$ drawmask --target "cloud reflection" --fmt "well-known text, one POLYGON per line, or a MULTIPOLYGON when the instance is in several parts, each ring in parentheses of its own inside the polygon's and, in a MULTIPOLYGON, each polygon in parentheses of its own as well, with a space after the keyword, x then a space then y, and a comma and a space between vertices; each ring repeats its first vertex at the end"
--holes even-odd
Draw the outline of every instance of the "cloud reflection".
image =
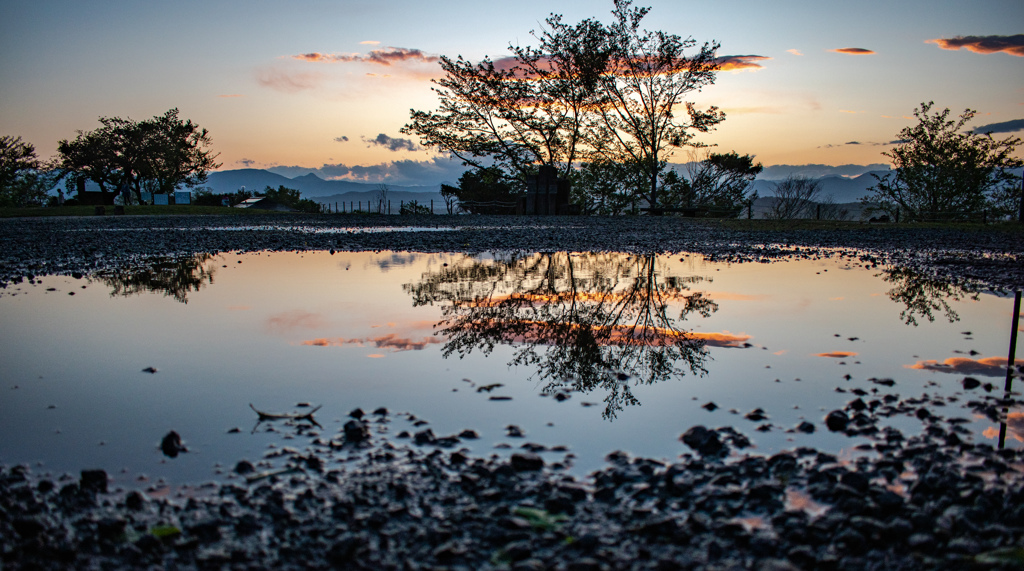
MULTIPOLYGON (((940 363, 936 360, 923 360, 911 365, 905 365, 905 368, 934 371, 947 373, 972 374, 996 377, 1006 376, 1007 359, 1000 357, 989 357, 976 360, 964 357, 951 357, 940 363)), ((1016 359, 1015 364, 1024 366, 1024 360, 1016 359)))

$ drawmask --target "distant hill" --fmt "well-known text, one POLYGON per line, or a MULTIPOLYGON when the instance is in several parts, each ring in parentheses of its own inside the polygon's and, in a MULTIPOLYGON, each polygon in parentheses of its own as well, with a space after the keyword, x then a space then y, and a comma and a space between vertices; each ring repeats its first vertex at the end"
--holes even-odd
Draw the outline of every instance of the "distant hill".
MULTIPOLYGON (((242 187, 250 191, 258 192, 269 186, 275 189, 282 185, 300 191, 303 197, 318 200, 354 192, 361 192, 377 194, 378 184, 333 180, 325 180, 312 173, 294 178, 290 178, 261 169, 235 169, 209 173, 206 185, 216 194, 234 193, 242 187)), ((405 186, 387 185, 392 192, 425 193, 438 193, 441 185, 423 186, 405 186)))
MULTIPOLYGON (((873 171, 849 178, 834 175, 817 178, 822 184, 822 197, 830 196, 838 203, 846 203, 855 202, 871 193, 867 190, 876 184, 876 180, 871 174, 884 175, 887 171, 873 171)), ((754 188, 762 198, 773 196, 774 185, 779 180, 766 180, 756 179, 754 183, 754 188)))

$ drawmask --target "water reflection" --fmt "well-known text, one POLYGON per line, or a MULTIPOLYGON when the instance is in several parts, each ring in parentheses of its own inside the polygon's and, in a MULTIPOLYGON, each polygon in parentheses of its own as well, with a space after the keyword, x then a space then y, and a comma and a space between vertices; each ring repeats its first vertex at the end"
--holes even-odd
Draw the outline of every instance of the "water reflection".
POLYGON ((931 322, 935 320, 934 312, 941 312, 950 323, 959 321, 959 314, 951 307, 951 302, 958 302, 965 299, 978 300, 979 296, 978 290, 968 284, 931 276, 913 269, 901 267, 894 267, 883 270, 880 275, 884 281, 894 285, 887 293, 888 297, 895 302, 904 304, 905 309, 901 311, 900 316, 906 324, 917 326, 919 317, 931 322))
POLYGON ((690 373, 704 375, 708 343, 740 347, 747 337, 731 338, 727 335, 700 335, 680 327, 691 316, 707 317, 719 309, 716 303, 699 292, 690 292, 689 286, 705 278, 666 275, 664 259, 653 255, 632 255, 608 253, 571 254, 562 252, 483 260, 467 256, 441 268, 424 273, 420 281, 404 285, 416 306, 441 303, 443 319, 435 325, 436 333, 446 338, 442 354, 464 356, 476 349, 488 355, 499 345, 514 345, 514 355, 509 365, 524 365, 536 370, 536 378, 544 382, 541 393, 555 395, 571 391, 586 393, 598 388, 606 390, 604 417, 610 419, 626 406, 639 404, 630 387, 636 383, 649 384, 690 373))
POLYGON ((127 297, 145 292, 161 293, 182 303, 187 303, 188 293, 200 291, 205 286, 213 283, 215 270, 210 262, 214 255, 204 253, 186 257, 161 259, 143 267, 115 270, 95 275, 94 279, 111 288, 111 297, 127 297))

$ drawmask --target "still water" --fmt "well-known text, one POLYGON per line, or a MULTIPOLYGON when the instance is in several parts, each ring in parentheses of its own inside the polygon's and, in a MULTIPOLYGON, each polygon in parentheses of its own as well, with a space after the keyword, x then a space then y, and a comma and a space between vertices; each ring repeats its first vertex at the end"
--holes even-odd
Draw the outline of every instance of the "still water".
MULTIPOLYGON (((80 278, 45 276, 0 291, 0 464, 27 463, 52 474, 102 467, 121 485, 162 480, 168 483, 201 482, 228 471, 238 459, 262 459, 269 446, 289 446, 288 432, 259 424, 251 407, 273 412, 302 412, 321 405, 315 416, 327 437, 337 433, 354 408, 409 413, 388 425, 392 434, 429 428, 439 437, 474 428, 481 438, 460 443, 477 454, 506 454, 527 442, 566 448, 542 453, 549 462, 562 461, 580 475, 598 467, 611 450, 670 460, 688 451, 677 438, 692 425, 733 426, 752 440, 756 454, 808 445, 850 458, 866 440, 828 432, 821 419, 861 393, 866 400, 886 393, 948 401, 941 414, 962 417, 974 440, 996 444, 1000 425, 960 405, 969 400, 1003 394, 1014 299, 962 289, 895 268, 872 267, 855 259, 800 259, 769 264, 706 262, 701 256, 576 253, 478 255, 393 253, 261 253, 194 257, 130 271, 80 278), (159 450, 160 439, 172 429, 181 435, 190 452, 168 459, 159 450), (961 384, 966 375, 983 384, 969 392, 961 384), (805 419, 817 427, 811 434, 793 429, 805 419), (525 437, 509 437, 507 426, 519 426, 525 437)), ((1023 412, 1009 410, 1006 446, 1021 447, 1023 412)), ((922 430, 916 418, 890 418, 889 424, 912 433, 922 430)))

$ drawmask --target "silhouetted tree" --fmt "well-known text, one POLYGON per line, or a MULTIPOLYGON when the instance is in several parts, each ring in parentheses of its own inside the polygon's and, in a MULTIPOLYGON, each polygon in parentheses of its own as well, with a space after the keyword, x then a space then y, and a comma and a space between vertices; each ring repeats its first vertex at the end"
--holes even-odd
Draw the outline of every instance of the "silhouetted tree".
POLYGON ((930 113, 935 102, 928 102, 913 110, 918 123, 900 131, 896 147, 882 154, 892 159, 894 171, 883 176, 874 175, 878 183, 870 189, 873 193, 863 200, 894 216, 899 210, 902 219, 965 219, 989 207, 1000 213, 1017 212, 1020 178, 1009 170, 1024 165, 1024 161, 1013 156, 1014 150, 1021 142, 1020 138, 994 139, 990 133, 981 134, 964 128, 976 115, 976 111, 967 108, 957 120, 949 119, 950 109, 930 113))
POLYGON ((486 261, 469 257, 424 275, 422 281, 404 285, 416 305, 442 303, 443 320, 435 326, 437 333, 446 337, 443 354, 464 356, 476 349, 488 354, 501 343, 516 347, 511 364, 536 368, 538 378, 546 382, 542 392, 607 390, 605 418, 613 418, 624 406, 638 404, 629 387, 636 383, 648 384, 689 373, 703 374, 707 352, 703 341, 678 327, 693 313, 707 317, 718 306, 698 292, 689 292, 687 286, 702 279, 664 276, 654 255, 590 254, 553 253, 486 261), (681 310, 678 319, 668 315, 670 306, 681 310))
POLYGON ((728 153, 709 153, 702 160, 689 162, 687 166, 688 184, 679 192, 672 193, 671 197, 677 204, 690 208, 710 209, 732 211, 738 214, 741 208, 757 198, 757 192, 750 192, 754 179, 764 169, 760 163, 755 163, 752 155, 739 155, 735 151, 728 153))
POLYGON ((268 185, 261 194, 266 198, 302 212, 317 213, 321 211, 321 204, 313 200, 301 198, 301 190, 288 188, 280 184, 277 190, 268 185))
POLYGON ((41 206, 44 202, 48 191, 54 184, 54 178, 38 158, 33 145, 24 141, 19 137, 5 135, 0 137, 0 207, 41 206))
MULTIPOLYGON (((487 57, 476 65, 462 58, 440 58, 445 77, 435 81, 440 107, 433 112, 411 110, 411 121, 401 132, 420 136, 422 144, 450 153, 478 170, 493 168, 498 177, 522 183, 541 166, 555 166, 561 178, 573 179, 575 165, 585 163, 602 166, 587 176, 610 175, 609 179, 584 188, 606 189, 609 184, 628 183, 624 191, 657 207, 660 176, 674 147, 692 144, 693 131, 706 132, 725 117, 714 107, 702 112, 682 99, 688 94, 714 82, 716 43, 707 43, 692 57, 684 52, 697 45, 694 40, 662 32, 651 32, 640 29, 648 8, 632 8, 631 0, 615 0, 614 22, 607 26, 591 18, 574 25, 565 24, 560 15, 550 15, 545 28, 533 34, 540 44, 536 47, 510 47, 512 57, 496 62, 487 57), (628 176, 602 167, 613 164, 632 171, 628 176), (685 102, 686 113, 678 112, 685 102)), ((583 204, 586 210, 610 202, 609 194, 583 204)))
POLYGON ((101 127, 89 132, 80 131, 74 140, 61 140, 58 144, 58 157, 57 166, 62 174, 89 179, 99 185, 101 192, 116 192, 127 186, 133 191, 138 202, 142 202, 142 192, 169 193, 180 187, 191 188, 205 182, 208 172, 220 166, 210 148, 211 140, 208 132, 191 121, 179 118, 179 109, 171 109, 162 115, 141 121, 129 119, 100 117, 101 127))
POLYGON ((890 299, 905 306, 900 315, 906 324, 917 326, 919 316, 930 322, 935 320, 934 312, 941 312, 951 324, 959 320, 959 316, 949 303, 966 299, 977 300, 979 295, 977 288, 970 284, 927 274, 908 268, 894 267, 885 270, 880 274, 885 281, 892 283, 894 287, 886 293, 890 299))
POLYGON ((214 257, 210 254, 198 254, 181 258, 164 258, 139 267, 115 270, 97 275, 96 279, 112 288, 111 297, 121 296, 127 297, 145 292, 161 293, 187 305, 187 297, 190 292, 198 292, 204 287, 213 283, 215 270, 212 264, 206 264, 214 257))
POLYGON ((442 185, 442 196, 446 192, 457 200, 460 208, 468 212, 478 214, 508 214, 511 208, 508 204, 513 204, 523 193, 520 187, 505 179, 497 168, 490 167, 481 169, 465 171, 460 178, 457 187, 453 187, 446 185, 442 185))
POLYGON ((821 181, 793 175, 773 184, 773 194, 774 202, 766 215, 768 219, 783 220, 808 217, 820 196, 821 190, 821 181))

